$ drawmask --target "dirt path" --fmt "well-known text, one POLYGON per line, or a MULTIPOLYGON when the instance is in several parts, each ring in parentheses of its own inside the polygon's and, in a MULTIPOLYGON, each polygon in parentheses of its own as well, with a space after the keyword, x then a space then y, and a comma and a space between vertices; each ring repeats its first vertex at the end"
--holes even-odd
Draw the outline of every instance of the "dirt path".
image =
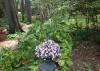
POLYGON ((100 45, 95 43, 96 42, 92 42, 88 41, 90 42, 83 42, 82 44, 78 45, 76 49, 72 52, 72 56, 71 56, 74 63, 71 67, 70 70, 71 71, 100 71, 100 45))
POLYGON ((17 40, 14 39, 12 40, 4 41, 0 42, 0 49, 5 48, 10 48, 14 50, 14 49, 18 48, 18 40, 16 39, 17 40))

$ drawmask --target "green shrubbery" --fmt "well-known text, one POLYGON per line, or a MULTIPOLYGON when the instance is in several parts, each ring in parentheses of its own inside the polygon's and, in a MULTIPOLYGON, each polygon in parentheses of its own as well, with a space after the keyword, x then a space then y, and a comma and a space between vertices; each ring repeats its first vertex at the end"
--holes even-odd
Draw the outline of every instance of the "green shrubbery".
POLYGON ((67 30, 65 29, 67 28, 63 26, 66 24, 60 25, 62 24, 56 24, 52 21, 54 20, 50 20, 48 21, 43 24, 42 24, 38 22, 34 23, 33 26, 32 26, 27 34, 23 36, 19 43, 19 48, 13 51, 14 50, 5 49, 0 52, 1 55, 0 60, 0 67, 1 67, 3 71, 36 71, 36 70, 38 66, 41 62, 41 60, 36 58, 35 53, 35 46, 37 45, 45 39, 47 39, 48 38, 53 40, 59 44, 61 48, 61 55, 62 53, 61 57, 59 57, 56 61, 60 62, 61 63, 63 64, 60 67, 59 71, 69 71, 69 67, 72 63, 71 58, 70 60, 70 55, 72 48, 72 43, 71 39, 70 34, 66 32, 67 30))
MULTIPOLYGON (((37 58, 36 59, 35 52, 35 47, 39 44, 45 39, 49 39, 53 40, 59 44, 61 48, 61 56, 57 59, 56 60, 56 61, 61 64, 60 65, 59 71, 69 71, 69 67, 72 63, 71 59, 70 58, 70 54, 72 50, 72 40, 70 35, 71 34, 67 32, 70 30, 70 26, 64 23, 55 23, 55 21, 51 19, 50 19, 47 21, 43 24, 42 24, 39 22, 38 21, 34 22, 33 26, 30 28, 27 34, 21 33, 17 33, 13 35, 11 35, 7 36, 11 39, 11 38, 15 38, 17 35, 21 35, 21 38, 19 42, 19 48, 15 50, 7 49, 3 49, 0 53, 0 67, 1 71, 36 71, 36 68, 37 70, 39 64, 41 64, 42 60, 41 60, 37 58)), ((90 35, 94 34, 94 31, 92 30, 76 30, 75 32, 75 29, 72 33, 73 37, 74 37, 73 39, 81 41, 86 40, 88 40, 88 37, 90 37, 90 35), (90 33, 87 33, 88 32, 90 33)), ((96 40, 99 44, 99 38, 97 35, 96 39, 98 40, 96 40)))
POLYGON ((33 34, 34 35, 33 39, 36 43, 35 42, 35 47, 37 45, 45 39, 48 39, 46 38, 54 40, 55 42, 59 43, 60 47, 61 45, 61 50, 62 54, 61 57, 59 57, 57 61, 61 61, 60 60, 64 61, 65 64, 64 65, 60 67, 60 71, 68 71, 69 67, 68 67, 71 63, 72 65, 72 62, 70 58, 70 54, 72 49, 72 43, 71 38, 69 33, 67 33, 67 29, 65 28, 67 28, 66 24, 56 24, 53 22, 54 21, 50 19, 50 20, 46 22, 42 25, 40 22, 40 24, 38 23, 34 24, 34 25, 28 33, 29 34, 33 34))

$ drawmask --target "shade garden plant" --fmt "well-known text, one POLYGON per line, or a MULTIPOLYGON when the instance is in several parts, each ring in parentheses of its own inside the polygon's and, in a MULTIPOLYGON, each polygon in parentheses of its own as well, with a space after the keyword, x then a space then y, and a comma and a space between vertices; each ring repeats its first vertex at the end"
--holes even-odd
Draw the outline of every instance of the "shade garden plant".
MULTIPOLYGON (((55 21, 51 19, 49 20, 43 24, 42 25, 39 23, 33 24, 33 26, 28 33, 29 34, 33 34, 34 37, 32 38, 36 39, 34 41, 36 42, 34 47, 35 47, 40 44, 45 40, 43 39, 48 39, 52 40, 57 43, 60 47, 61 51, 60 50, 61 56, 57 59, 53 59, 55 60, 61 65, 59 69, 59 71, 69 71, 69 68, 72 63, 72 61, 70 57, 70 54, 72 50, 72 44, 73 46, 72 41, 70 34, 70 33, 67 32, 67 28, 66 24, 57 24, 52 21, 55 21)), ((41 57, 40 60, 41 62, 41 57)))
POLYGON ((58 63, 53 60, 62 54, 60 52, 60 48, 59 44, 58 44, 52 40, 48 39, 45 39, 45 40, 38 45, 37 44, 35 51, 36 49, 36 53, 35 53, 37 57, 43 60, 44 60, 42 64, 38 66, 38 68, 40 71, 44 71, 45 70, 46 71, 47 69, 51 71, 58 70, 59 65, 58 64, 58 63))
POLYGON ((0 55, 0 69, 2 69, 2 71, 10 71, 8 70, 13 71, 36 71, 36 70, 41 63, 42 63, 41 58, 46 58, 44 57, 49 56, 53 58, 60 64, 59 71, 69 71, 69 68, 72 63, 72 61, 70 57, 70 54, 72 50, 72 40, 70 35, 71 34, 65 31, 67 31, 66 27, 62 27, 65 25, 63 24, 64 25, 60 24, 57 24, 53 22, 54 20, 50 19, 52 20, 49 20, 43 24, 39 23, 40 22, 35 22, 28 32, 27 34, 23 34, 23 36, 20 41, 19 44, 19 48, 14 51, 12 50, 6 50, 6 52, 2 50, 0 53, 1 57, 0 55), (48 43, 46 42, 50 42, 51 45, 49 46, 51 47, 53 46, 55 48, 51 49, 46 49, 45 47, 45 51, 47 51, 48 53, 49 50, 53 52, 53 53, 48 54, 44 53, 44 51, 41 52, 41 55, 37 53, 39 51, 43 49, 39 49, 42 47, 40 46, 44 46, 48 45, 43 43, 48 43), (56 59, 56 57, 58 57, 59 55, 59 58, 56 59), (5 55, 8 53, 9 53, 9 55, 5 55), (1 64, 6 63, 3 65, 1 64), (59 50, 60 47, 60 52, 59 50), (54 50, 56 51, 53 51, 54 50))
POLYGON ((37 46, 36 47, 35 51, 36 49, 36 53, 35 53, 37 57, 42 59, 51 58, 53 59, 61 55, 60 52, 60 48, 59 44, 55 43, 54 41, 49 39, 45 39, 44 42, 43 42, 37 46))

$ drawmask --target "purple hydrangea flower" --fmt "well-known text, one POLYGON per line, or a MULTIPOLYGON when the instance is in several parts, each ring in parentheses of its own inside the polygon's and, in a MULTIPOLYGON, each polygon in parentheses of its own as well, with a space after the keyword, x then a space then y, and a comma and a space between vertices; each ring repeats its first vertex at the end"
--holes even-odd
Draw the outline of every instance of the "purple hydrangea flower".
POLYGON ((35 55, 39 58, 42 58, 43 59, 51 57, 53 59, 61 55, 60 52, 60 48, 59 44, 55 43, 54 41, 49 39, 45 39, 44 41, 37 46, 36 45, 35 51, 36 51, 35 55))

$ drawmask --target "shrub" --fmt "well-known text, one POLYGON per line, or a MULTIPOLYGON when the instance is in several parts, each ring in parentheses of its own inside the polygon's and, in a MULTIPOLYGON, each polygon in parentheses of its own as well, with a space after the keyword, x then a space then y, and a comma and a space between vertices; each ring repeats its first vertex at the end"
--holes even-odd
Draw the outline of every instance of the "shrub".
POLYGON ((63 25, 61 24, 57 24, 53 22, 54 21, 50 19, 50 20, 46 22, 42 25, 38 23, 38 24, 35 25, 35 23, 29 32, 27 33, 29 34, 33 34, 34 38, 33 41, 34 39, 36 43, 37 42, 35 45, 35 46, 42 42, 44 39, 49 39, 53 40, 59 44, 61 48, 61 55, 57 61, 59 62, 60 61, 64 61, 64 65, 60 67, 60 71, 68 71, 69 69, 70 64, 72 64, 72 62, 70 58, 70 54, 72 49, 72 41, 69 33, 67 33, 67 28, 66 30, 63 23, 63 25))
POLYGON ((34 24, 33 25, 30 29, 29 32, 22 37, 19 43, 19 48, 14 51, 13 50, 5 49, 0 52, 1 57, 0 58, 0 69, 1 67, 3 71, 25 71, 29 70, 32 71, 36 71, 36 70, 38 66, 41 62, 41 60, 36 58, 35 53, 35 47, 45 39, 49 39, 53 40, 59 44, 61 48, 61 56, 55 61, 59 61, 57 62, 61 63, 61 65, 59 69, 59 71, 69 71, 69 67, 72 63, 71 58, 70 60, 70 55, 72 48, 72 41, 69 33, 65 32, 67 31, 64 26, 64 23, 63 25, 59 24, 56 24, 52 21, 54 20, 50 20, 45 23, 43 25, 38 22, 37 22, 34 24))

